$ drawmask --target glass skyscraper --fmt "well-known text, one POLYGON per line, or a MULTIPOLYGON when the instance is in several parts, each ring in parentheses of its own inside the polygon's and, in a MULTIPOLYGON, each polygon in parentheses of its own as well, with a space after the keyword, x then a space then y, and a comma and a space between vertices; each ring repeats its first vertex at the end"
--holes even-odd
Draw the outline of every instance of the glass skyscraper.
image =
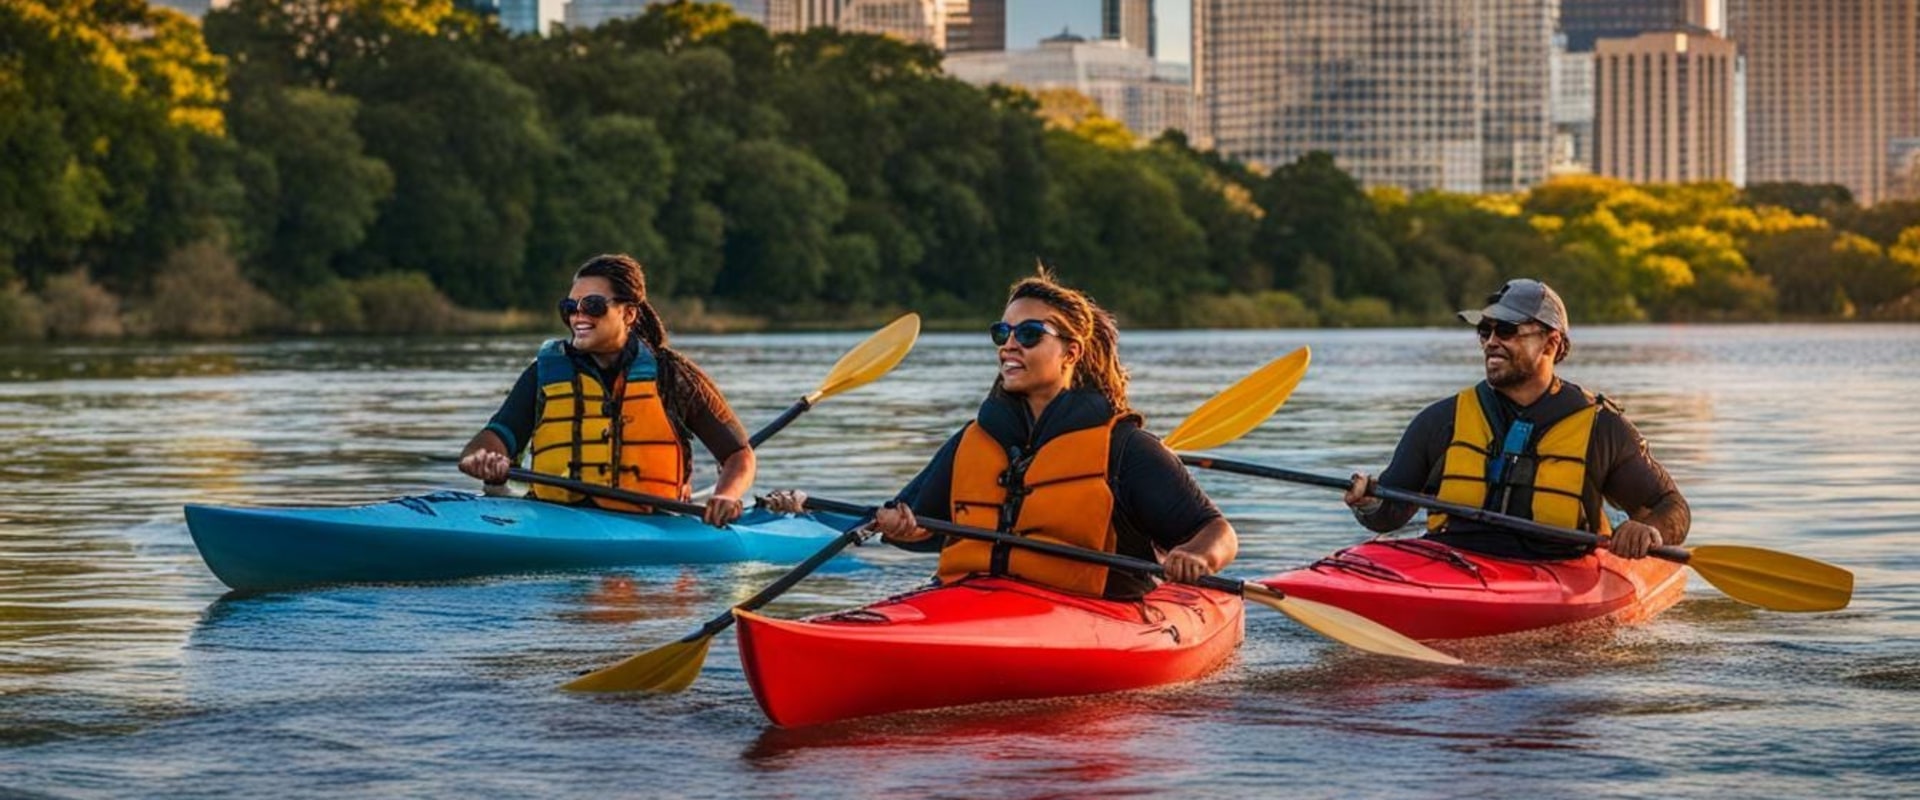
POLYGON ((1549 83, 1553 16, 1557 0, 1379 0, 1363 4, 1337 0, 1195 0, 1192 23, 1196 118, 1201 140, 1234 157, 1278 167, 1312 151, 1330 152, 1341 166, 1365 184, 1476 192, 1512 191, 1530 187, 1546 178, 1551 137, 1549 83))

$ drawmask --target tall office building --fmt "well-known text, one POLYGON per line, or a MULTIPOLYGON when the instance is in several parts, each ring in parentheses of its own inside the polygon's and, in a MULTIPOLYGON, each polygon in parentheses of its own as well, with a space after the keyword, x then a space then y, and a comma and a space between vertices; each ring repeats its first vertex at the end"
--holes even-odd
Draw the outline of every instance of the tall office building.
POLYGON ((1034 49, 994 52, 954 53, 943 61, 945 71, 956 78, 981 85, 1000 83, 1037 90, 1057 88, 1072 89, 1094 100, 1104 115, 1119 121, 1141 138, 1151 138, 1168 129, 1187 131, 1190 127, 1192 104, 1190 73, 1185 65, 1159 63, 1140 50, 1118 41, 1088 41, 1082 37, 1064 33, 1044 40, 1034 49))
POLYGON ((1913 154, 1920 149, 1920 0, 1740 0, 1729 8, 1730 29, 1746 61, 1747 179, 1752 182, 1791 181, 1844 184, 1863 205, 1892 197, 1920 197, 1913 154))
POLYGON ((1594 54, 1590 52, 1567 52, 1557 46, 1552 55, 1549 93, 1552 111, 1553 141, 1548 171, 1553 174, 1590 172, 1593 156, 1593 127, 1595 112, 1594 83, 1594 54))
POLYGON ((514 33, 532 33, 544 35, 556 24, 564 21, 566 0, 497 0, 498 20, 502 27, 514 33))
POLYGON ((839 18, 835 26, 842 30, 887 35, 908 41, 925 44, 944 50, 946 46, 945 8, 940 0, 846 0, 839 13, 839 18))
POLYGON ((1568 52, 1592 52, 1597 40, 1603 38, 1631 38, 1647 32, 1673 31, 1723 32, 1724 24, 1718 0, 1560 0, 1559 28, 1567 37, 1566 48, 1568 52))
POLYGON ((788 32, 801 31, 820 26, 832 26, 838 23, 840 9, 845 0, 768 0, 767 27, 776 32, 788 32))
POLYGON ((947 52, 985 52, 1004 51, 1006 47, 1006 0, 945 0, 947 52))
POLYGON ((1196 124, 1201 140, 1231 156, 1274 166, 1317 150, 1331 153, 1343 168, 1365 184, 1463 191, 1514 191, 1545 179, 1551 138, 1548 86, 1554 0, 1378 0, 1363 5, 1339 0, 1194 0, 1192 26, 1196 124))
POLYGON ((1157 57, 1156 19, 1154 11, 1154 0, 1102 0, 1102 39, 1121 41, 1132 47, 1143 50, 1151 57, 1157 57))
POLYGON ((1594 53, 1595 135, 1594 172, 1637 182, 1689 182, 1733 179, 1735 49, 1732 43, 1718 36, 1671 32, 1643 34, 1631 39, 1598 39, 1594 53))
POLYGON ((1003 50, 1005 46, 1005 0, 765 0, 767 27, 776 32, 802 31, 816 27, 831 27, 843 30, 888 35, 946 50, 977 51, 1003 50))

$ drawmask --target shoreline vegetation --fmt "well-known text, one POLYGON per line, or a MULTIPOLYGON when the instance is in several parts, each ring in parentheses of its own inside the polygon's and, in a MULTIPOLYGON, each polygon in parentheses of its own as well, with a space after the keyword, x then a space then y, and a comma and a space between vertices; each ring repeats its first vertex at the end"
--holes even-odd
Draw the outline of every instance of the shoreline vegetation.
POLYGON ((720 6, 675 2, 589 30, 514 37, 454 0, 236 0, 199 21, 134 0, 10 0, 0 11, 0 341, 550 331, 552 308, 574 266, 600 252, 630 252, 646 264, 653 296, 676 333, 864 328, 911 309, 932 320, 971 320, 1040 260, 1139 328, 1369 327, 1446 324, 1510 276, 1542 277, 1578 307, 1580 322, 1920 320, 1920 200, 1857 206, 1843 186, 1795 184, 1636 185, 1592 176, 1560 177, 1521 193, 1480 195, 1363 188, 1321 152, 1272 167, 1235 162, 1172 133, 1144 142, 1075 93, 975 87, 943 75, 938 51, 886 38, 824 29, 775 35, 720 6))

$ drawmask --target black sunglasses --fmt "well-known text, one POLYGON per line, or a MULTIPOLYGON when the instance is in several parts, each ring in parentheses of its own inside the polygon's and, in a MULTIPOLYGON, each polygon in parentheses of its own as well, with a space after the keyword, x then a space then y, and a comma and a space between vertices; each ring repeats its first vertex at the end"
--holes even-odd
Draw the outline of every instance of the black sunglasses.
POLYGON ((609 311, 612 304, 619 301, 613 300, 598 294, 590 294, 578 300, 568 297, 558 302, 558 310, 563 323, 570 321, 574 313, 583 313, 590 317, 597 318, 604 317, 609 311))
POLYGON ((1004 346, 1010 337, 1023 348, 1031 348, 1037 346, 1044 335, 1059 336, 1059 332, 1046 322, 1038 320, 1028 320, 1015 325, 1003 321, 992 324, 988 330, 995 346, 1004 346))
POLYGON ((1503 340, 1511 340, 1518 337, 1545 333, 1546 329, 1542 328, 1524 332, 1520 331, 1519 324, 1507 321, 1483 320, 1476 328, 1480 340, 1484 342, 1495 336, 1503 340))

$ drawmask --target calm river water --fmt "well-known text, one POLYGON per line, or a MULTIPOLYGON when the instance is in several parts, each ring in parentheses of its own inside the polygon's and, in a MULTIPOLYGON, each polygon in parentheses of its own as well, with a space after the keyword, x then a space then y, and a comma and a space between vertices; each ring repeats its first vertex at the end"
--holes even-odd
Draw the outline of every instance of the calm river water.
MULTIPOLYGON (((487 418, 538 342, 533 338, 0 348, 0 654, 0 796, 896 796, 1035 797, 1244 793, 1338 797, 1668 796, 1913 797, 1920 755, 1920 326, 1585 328, 1562 374, 1622 401, 1690 497, 1697 517, 1691 543, 1746 543, 1817 557, 1855 570, 1860 588, 1850 610, 1810 616, 1762 612, 1730 601, 1696 577, 1686 600, 1651 624, 1478 657, 1472 668, 1428 668, 1353 654, 1260 607, 1250 609, 1247 644, 1230 668, 1198 684, 1140 693, 899 717, 789 732, 768 726, 750 697, 731 637, 720 636, 693 691, 668 697, 570 695, 554 688, 575 671, 671 640, 781 573, 772 564, 525 576, 419 587, 351 587, 232 599, 201 563, 184 527, 181 504, 346 504, 470 483, 445 462, 487 418)), ((1122 339, 1138 405, 1159 432, 1256 365, 1302 344, 1314 348, 1313 369, 1287 407, 1225 454, 1333 474, 1382 467, 1407 419, 1479 374, 1471 332, 1452 330, 1130 333, 1122 339)), ((995 364, 984 335, 930 334, 889 378, 824 403, 763 448, 761 489, 795 485, 823 495, 876 500, 903 484, 977 403, 995 364)), ((1364 535, 1330 491, 1209 473, 1201 479, 1240 529, 1245 549, 1231 573, 1249 578, 1300 565, 1364 535)), ((677 342, 715 375, 751 427, 811 389, 859 334, 685 337, 677 342)), ((915 586, 932 569, 927 557, 871 546, 769 608, 786 617, 856 604, 915 586)))

